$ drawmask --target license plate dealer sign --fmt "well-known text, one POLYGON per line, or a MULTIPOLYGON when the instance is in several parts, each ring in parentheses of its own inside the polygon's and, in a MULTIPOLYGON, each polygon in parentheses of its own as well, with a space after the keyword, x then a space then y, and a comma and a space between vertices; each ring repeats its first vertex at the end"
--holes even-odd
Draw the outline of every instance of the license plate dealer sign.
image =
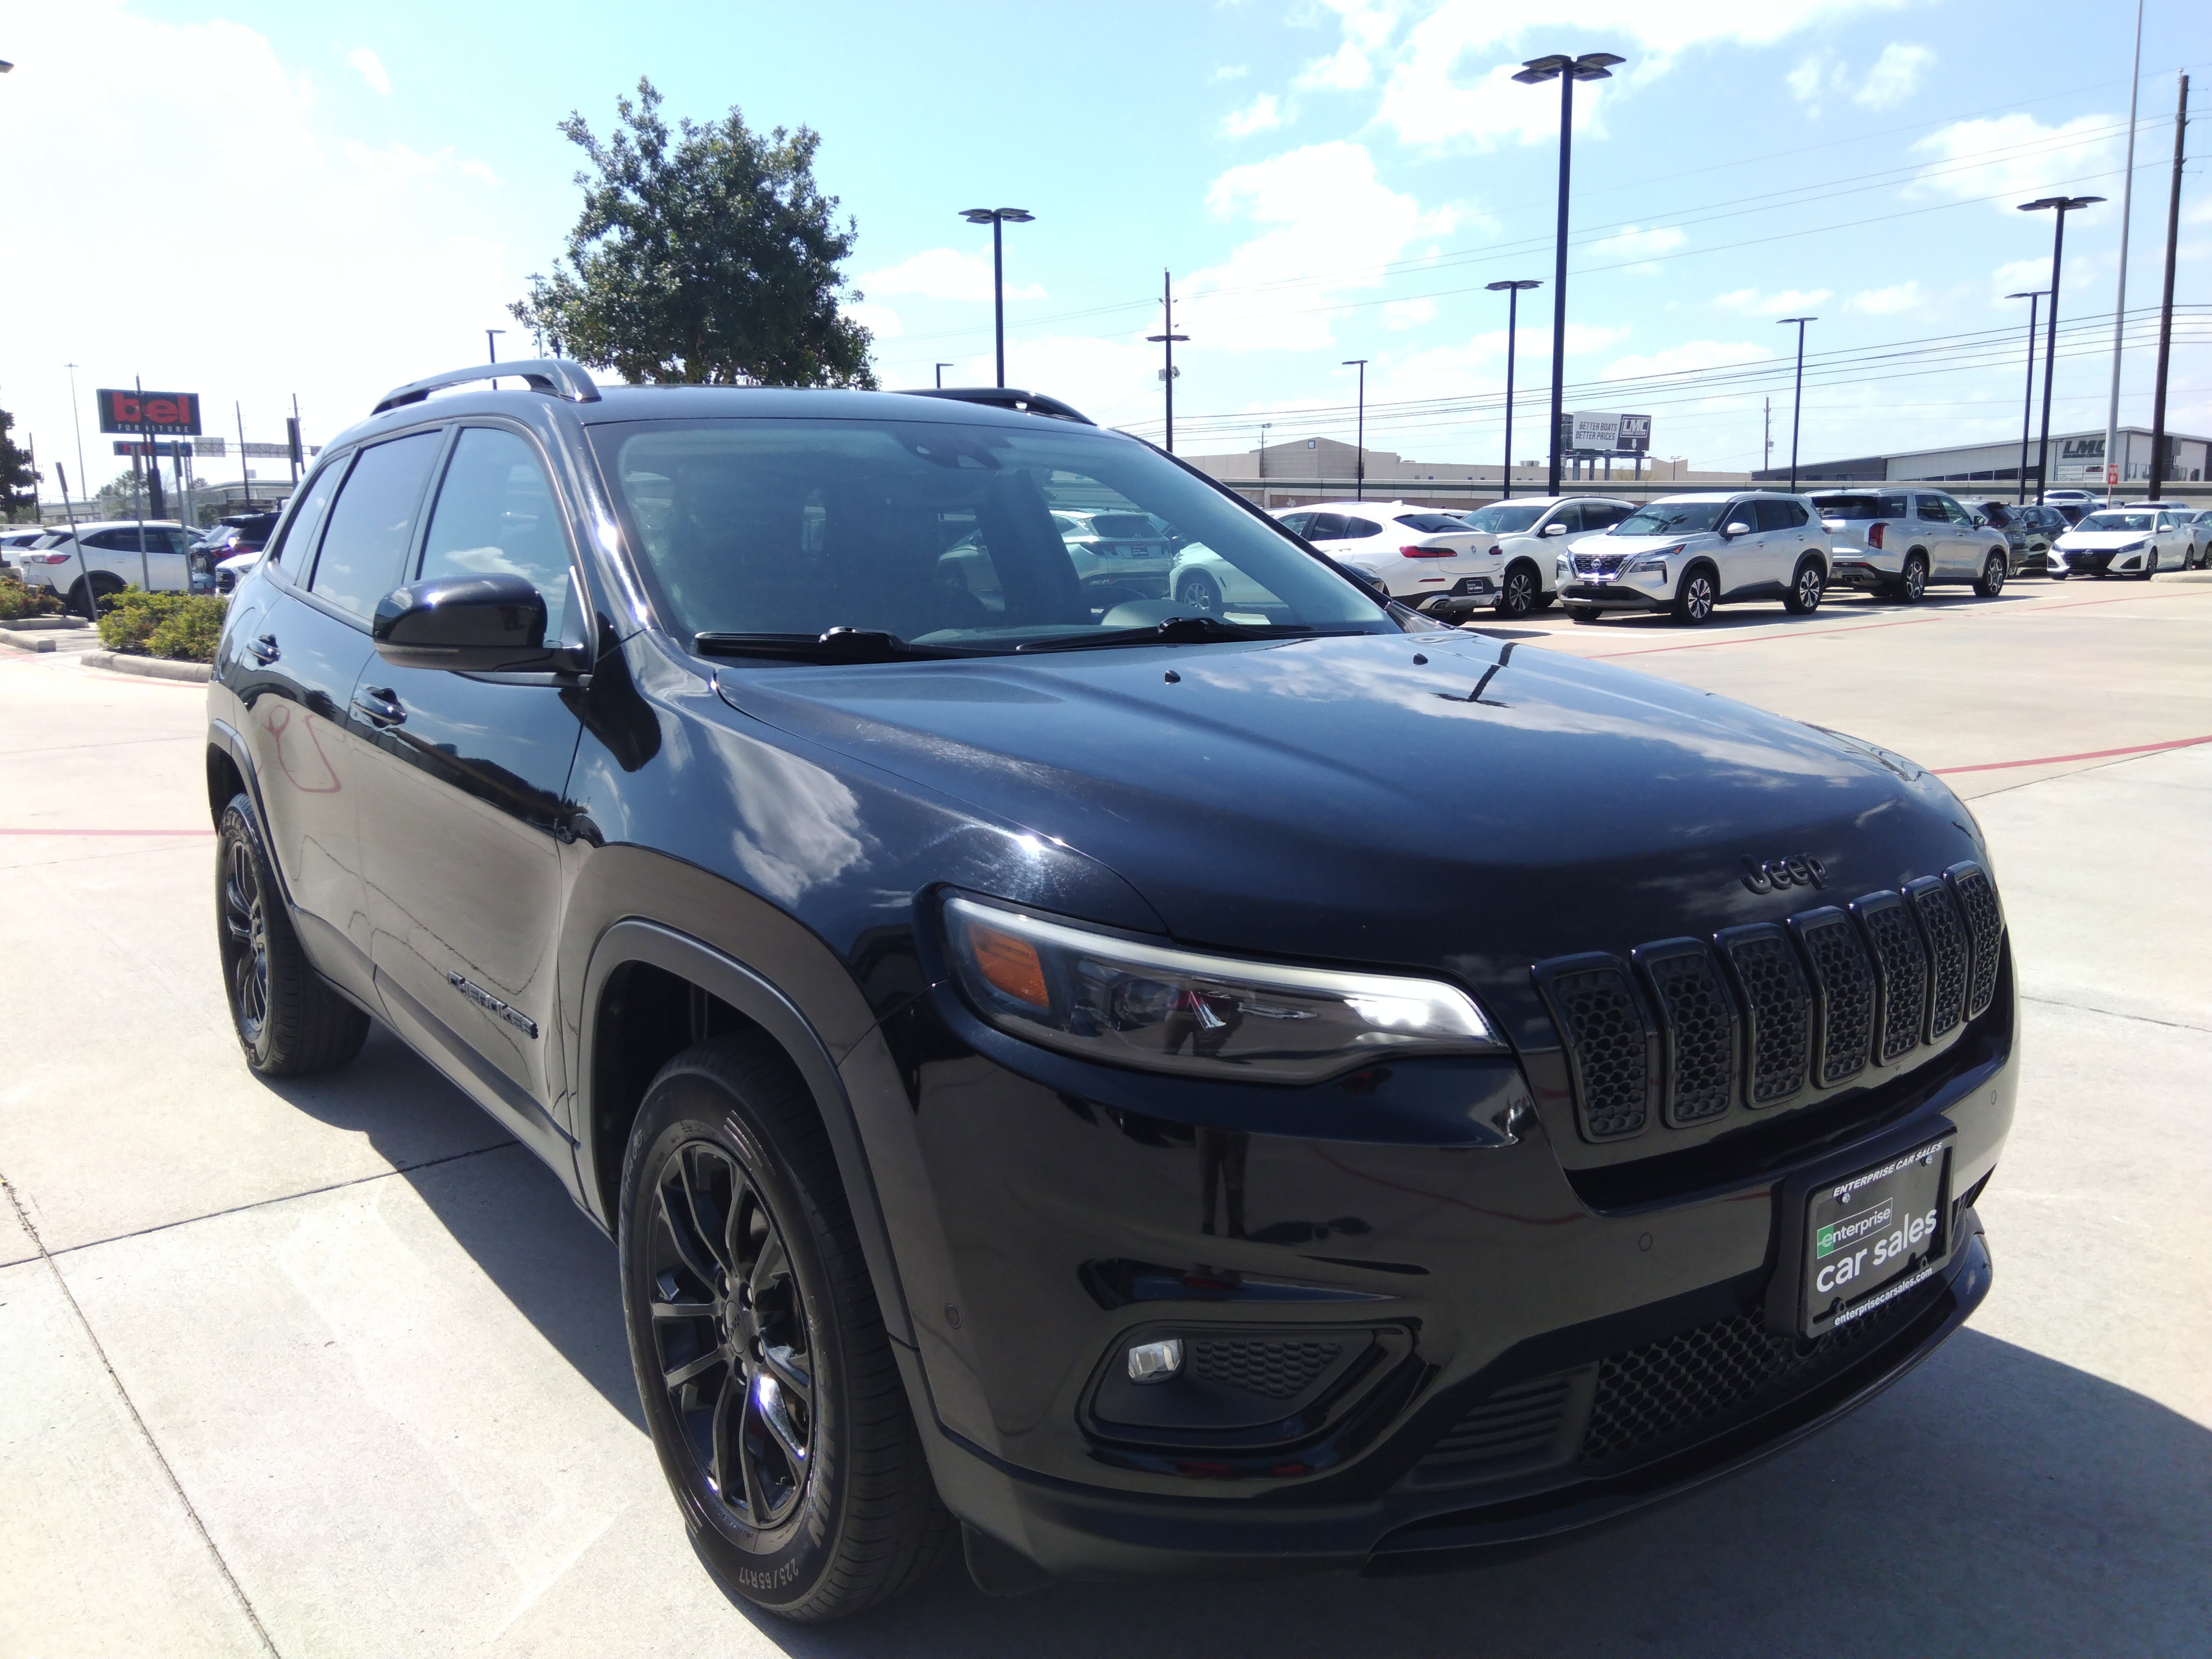
POLYGON ((1892 1158, 1859 1174, 1825 1183, 1814 1190, 1807 1206, 1801 1329, 1810 1337, 1846 1326, 1911 1291, 1939 1271, 1948 1254, 1948 1181, 1951 1143, 1948 1138, 1892 1158))

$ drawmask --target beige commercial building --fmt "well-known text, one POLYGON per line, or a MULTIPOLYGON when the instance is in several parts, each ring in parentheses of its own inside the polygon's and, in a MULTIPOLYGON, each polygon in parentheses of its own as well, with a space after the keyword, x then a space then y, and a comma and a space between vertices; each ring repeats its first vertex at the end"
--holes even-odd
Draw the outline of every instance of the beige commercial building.
MULTIPOLYGON (((1272 509, 1316 501, 1347 498, 1361 489, 1362 450, 1334 439, 1316 436, 1274 443, 1237 453, 1181 456, 1186 462, 1272 509)), ((1400 500, 1451 508, 1483 505, 1503 494, 1504 477, 1501 465, 1429 462, 1369 448, 1364 452, 1364 495, 1376 500, 1400 500)), ((1681 458, 1636 460, 1620 458, 1568 464, 1564 483, 1573 489, 1619 489, 1637 492, 1747 482, 1747 474, 1693 471, 1681 458)), ((1547 481, 1547 465, 1539 462, 1515 465, 1511 485, 1516 495, 1543 493, 1547 481)))

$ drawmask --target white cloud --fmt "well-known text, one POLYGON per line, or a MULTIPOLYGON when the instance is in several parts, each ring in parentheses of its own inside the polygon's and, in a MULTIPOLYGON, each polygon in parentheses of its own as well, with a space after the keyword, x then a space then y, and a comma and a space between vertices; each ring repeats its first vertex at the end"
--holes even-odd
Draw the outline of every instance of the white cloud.
POLYGON ((1780 316, 1786 313, 1803 312, 1832 297, 1832 291, 1826 289, 1813 290, 1786 289, 1764 295, 1755 289, 1747 288, 1717 296, 1713 303, 1717 308, 1748 315, 1780 316))
MULTIPOLYGON (((1471 380, 1486 387, 1494 382, 1502 390, 1507 332, 1500 329, 1476 334, 1462 345, 1438 347, 1415 352, 1370 372, 1370 398, 1413 398, 1465 393, 1471 380)), ((1549 327, 1523 326, 1516 343, 1517 397, 1523 392, 1542 397, 1548 368, 1552 335, 1549 327)), ((1629 337, 1628 328, 1569 324, 1565 341, 1567 356, 1586 356, 1609 349, 1629 337)))
POLYGON ((1824 70, 1823 61, 1817 56, 1808 56, 1798 63, 1785 76, 1785 83, 1799 102, 1809 105, 1815 103, 1822 85, 1824 70))
POLYGON ((1612 380, 1741 365, 1769 360, 1777 355, 1773 349, 1749 343, 1702 340, 1686 343, 1645 355, 1628 355, 1617 359, 1602 371, 1600 379, 1612 380))
POLYGON ((2009 216, 2019 202, 2081 186, 2086 177, 2117 166, 2123 120, 2104 114, 2086 115, 2055 126, 2046 126, 2026 112, 1956 122, 1914 143, 1913 151, 1935 158, 1914 181, 1909 194, 1944 196, 1957 199, 1996 197, 1992 208, 2009 216))
MULTIPOLYGON (((856 286, 872 296, 913 295, 929 299, 988 301, 992 299, 992 262, 988 253, 973 253, 945 246, 919 252, 895 264, 859 276, 856 286)), ((1008 283, 1006 292, 1009 299, 1043 298, 1047 291, 1039 284, 1008 283)))
POLYGON ((882 342, 896 338, 903 333, 902 325, 896 313, 890 307, 867 301, 848 301, 840 306, 840 312, 869 330, 876 341, 882 342))
POLYGON ((389 96, 392 90, 392 83, 388 74, 377 54, 370 47, 360 46, 347 53, 347 61, 371 88, 381 95, 389 96))
POLYGON ((1991 293, 2000 296, 2016 292, 2039 291, 2047 285, 2050 265, 2049 258, 2014 260, 2002 264, 1991 275, 1991 293))
POLYGON ((1915 279, 1882 288, 1862 291, 1852 295, 1846 302, 1848 309, 1871 315, 1891 315, 1915 309, 1925 303, 1925 296, 1918 281, 1915 279))
POLYGON ((1926 70, 1935 61, 1935 53, 1924 47, 1900 43, 1890 43, 1851 94, 1854 101, 1870 109, 1888 109, 1902 103, 1917 90, 1926 70))
MULTIPOLYGON (((1632 225, 1614 234, 1600 240, 1589 246, 1589 252, 1609 259, 1651 260, 1682 246, 1688 240, 1684 231, 1670 227, 1644 228, 1632 225)), ((1631 269, 1650 269, 1648 264, 1631 269)))
POLYGON ((1396 331, 1423 325, 1433 320, 1437 313, 1437 305, 1431 298, 1417 298, 1386 302, 1382 308, 1382 319, 1387 328, 1396 331))
POLYGON ((1262 92, 1249 105, 1229 114, 1224 121, 1224 131, 1231 138, 1242 138, 1283 125, 1285 114, 1274 94, 1262 92))
POLYGON ((1299 149, 1223 173, 1207 192, 1206 205, 1216 219, 1249 221, 1258 231, 1218 264, 1194 271, 1182 283, 1188 331, 1206 344, 1236 349, 1317 349, 1334 341, 1328 308, 1346 296, 1381 286, 1384 266, 1419 240, 1449 231, 1454 221, 1449 211, 1428 211, 1412 196, 1391 191, 1378 179, 1370 152, 1356 143, 1337 141, 1299 149))
POLYGON ((1240 64, 1218 66, 1211 78, 1216 83, 1229 82, 1243 78, 1249 74, 1249 65, 1240 64))

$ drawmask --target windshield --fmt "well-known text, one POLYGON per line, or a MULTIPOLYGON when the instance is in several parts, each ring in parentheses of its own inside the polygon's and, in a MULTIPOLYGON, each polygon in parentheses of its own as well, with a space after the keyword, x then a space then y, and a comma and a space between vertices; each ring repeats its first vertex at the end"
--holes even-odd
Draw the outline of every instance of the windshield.
POLYGON ((1182 469, 1135 441, 1082 428, 1040 430, 921 421, 728 419, 600 425, 592 434, 673 631, 686 640, 706 634, 811 640, 836 628, 917 647, 997 653, 1043 639, 1152 637, 1169 617, 1206 616, 1232 627, 1395 633, 1379 600, 1182 469), (1134 528, 1181 549, 1172 561, 1105 560, 1073 520, 1094 535, 1134 528))
POLYGON ((1523 533, 1533 528, 1546 509, 1546 502, 1529 505, 1501 502, 1462 516, 1465 523, 1476 530, 1496 535, 1523 533))
POLYGON ((1656 536, 1713 530, 1723 521, 1722 514, 1731 503, 1717 500, 1700 500, 1689 501, 1653 502, 1633 514, 1606 533, 1620 536, 1656 536))
POLYGON ((2090 514, 2082 518, 2076 527, 2083 532, 2147 532, 2153 528, 2153 514, 2142 512, 2102 511, 2090 514))

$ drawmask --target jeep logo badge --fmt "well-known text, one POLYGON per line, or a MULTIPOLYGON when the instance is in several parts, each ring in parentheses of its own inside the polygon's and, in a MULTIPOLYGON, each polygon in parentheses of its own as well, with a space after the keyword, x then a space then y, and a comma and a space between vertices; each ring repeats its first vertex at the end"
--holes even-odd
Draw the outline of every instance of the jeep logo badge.
POLYGON ((1760 862, 1746 854, 1742 859, 1744 886, 1757 895, 1800 886, 1824 889, 1826 884, 1826 870, 1820 860, 1806 854, 1791 854, 1760 862))

